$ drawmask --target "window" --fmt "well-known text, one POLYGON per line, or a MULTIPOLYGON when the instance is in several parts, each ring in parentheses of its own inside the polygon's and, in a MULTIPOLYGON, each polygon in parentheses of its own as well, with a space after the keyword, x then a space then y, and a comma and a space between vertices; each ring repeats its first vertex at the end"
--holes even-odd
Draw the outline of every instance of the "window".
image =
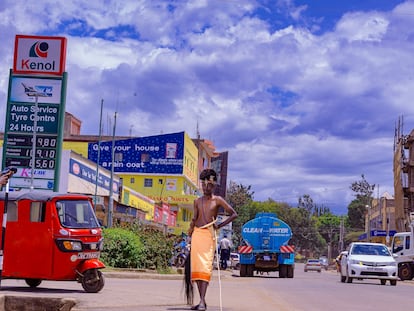
POLYGON ((149 178, 145 178, 144 181, 144 187, 152 187, 153 185, 153 180, 149 178))
POLYGON ((95 228, 100 227, 98 223, 91 205, 89 201, 75 200, 64 200, 56 202, 56 206, 60 221, 63 226, 71 228, 95 228))
POLYGON ((16 202, 12 201, 8 201, 7 208, 7 221, 12 222, 14 222, 18 220, 18 211, 16 202))
POLYGON ((45 214, 45 204, 44 204, 41 202, 32 202, 30 208, 30 221, 33 222, 44 222, 45 214))
POLYGON ((133 177, 131 178, 130 179, 130 183, 133 184, 135 183, 135 178, 133 177))

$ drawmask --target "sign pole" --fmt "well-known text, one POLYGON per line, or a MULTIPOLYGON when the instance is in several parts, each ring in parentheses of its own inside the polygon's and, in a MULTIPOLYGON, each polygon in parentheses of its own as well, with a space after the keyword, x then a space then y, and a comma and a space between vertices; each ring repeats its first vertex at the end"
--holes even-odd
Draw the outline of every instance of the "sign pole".
MULTIPOLYGON (((0 247, 0 290, 1 288, 1 284, 3 268, 4 252, 5 237, 6 233, 7 217, 8 200, 9 186, 9 182, 6 183, 6 188, 4 200, 4 208, 2 226, 2 235, 0 247)), ((3 171, 1 175, 9 175, 9 179, 11 176, 17 172, 17 169, 13 167, 9 168, 7 168, 3 171)))
POLYGON ((37 92, 33 95, 35 95, 35 109, 34 114, 33 133, 32 151, 31 164, 31 178, 30 191, 34 191, 34 176, 35 170, 36 164, 35 166, 36 160, 35 162, 36 156, 36 144, 37 140, 36 136, 37 128, 38 108, 38 94, 37 92))

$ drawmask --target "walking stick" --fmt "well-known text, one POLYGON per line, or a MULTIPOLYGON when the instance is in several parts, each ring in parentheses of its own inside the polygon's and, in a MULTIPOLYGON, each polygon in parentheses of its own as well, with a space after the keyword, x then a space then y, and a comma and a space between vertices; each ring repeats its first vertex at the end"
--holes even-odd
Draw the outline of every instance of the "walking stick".
MULTIPOLYGON (((222 292, 221 277, 220 268, 219 255, 217 245, 216 247, 216 261, 218 272, 219 291, 219 295, 220 311, 224 310, 223 309, 222 302, 222 292)), ((214 235, 216 243, 217 241, 217 230, 214 230, 214 235)))
MULTIPOLYGON (((8 198, 9 186, 9 182, 7 181, 6 185, 6 189, 4 199, 4 208, 2 226, 2 235, 0 247, 0 290, 1 288, 1 284, 3 267, 4 251, 5 236, 6 232, 7 216, 8 198)), ((17 169, 13 167, 8 167, 0 173, 0 176, 8 175, 8 178, 12 178, 10 177, 17 172, 17 169)))

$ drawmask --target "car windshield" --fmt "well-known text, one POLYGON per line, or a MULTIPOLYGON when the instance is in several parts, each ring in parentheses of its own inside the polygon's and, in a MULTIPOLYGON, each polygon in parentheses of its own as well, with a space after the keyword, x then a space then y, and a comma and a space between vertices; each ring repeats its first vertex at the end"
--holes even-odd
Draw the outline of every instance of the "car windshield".
POLYGON ((385 245, 381 245, 361 244, 357 244, 359 245, 354 245, 354 246, 351 251, 351 254, 356 255, 369 255, 386 256, 390 256, 390 252, 389 251, 385 245))
POLYGON ((89 201, 85 200, 64 200, 56 202, 56 206, 59 217, 60 222, 64 227, 73 228, 96 228, 100 227, 94 212, 91 205, 89 201))

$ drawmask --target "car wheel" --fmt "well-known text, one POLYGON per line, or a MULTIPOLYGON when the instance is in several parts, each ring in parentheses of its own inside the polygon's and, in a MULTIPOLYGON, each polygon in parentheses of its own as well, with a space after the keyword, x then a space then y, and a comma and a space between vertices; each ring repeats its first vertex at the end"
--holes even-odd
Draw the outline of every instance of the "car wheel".
POLYGON ((386 280, 382 279, 380 281, 381 285, 385 285, 386 284, 386 280))
POLYGON ((392 286, 396 286, 397 284, 397 280, 390 280, 390 285, 392 286))
POLYGON ((41 279, 25 279, 26 284, 30 286, 32 288, 34 288, 40 285, 42 281, 41 279))
POLYGON ((349 273, 347 269, 346 282, 347 283, 352 283, 353 279, 352 277, 349 277, 349 273))
POLYGON ((105 281, 104 277, 101 271, 96 269, 90 269, 85 271, 81 280, 82 286, 86 292, 91 293, 96 293, 98 292, 104 287, 105 281))

